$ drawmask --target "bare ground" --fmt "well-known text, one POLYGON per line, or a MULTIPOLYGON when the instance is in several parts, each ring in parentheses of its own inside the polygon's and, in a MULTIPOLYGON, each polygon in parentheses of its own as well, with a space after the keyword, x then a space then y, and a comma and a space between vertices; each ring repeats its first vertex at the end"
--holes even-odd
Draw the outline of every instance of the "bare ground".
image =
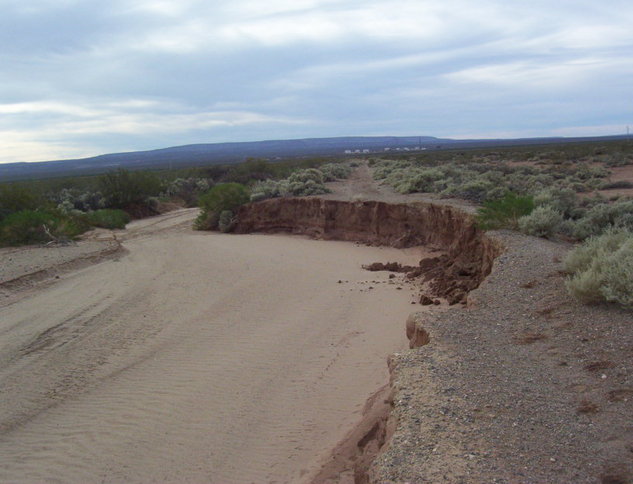
POLYGON ((4 299, 0 305, 0 482, 299 482, 311 479, 328 453, 359 418, 367 398, 388 379, 386 357, 407 343, 398 323, 408 314, 416 291, 400 279, 389 279, 387 273, 369 273, 360 266, 383 258, 415 265, 423 253, 421 249, 400 250, 362 246, 341 242, 319 242, 298 237, 197 233, 189 229, 196 210, 185 210, 132 223, 127 231, 93 233, 75 246, 9 250, 3 254, 4 299), (94 248, 92 265, 69 266, 72 250, 79 260, 89 256, 94 248), (115 238, 123 248, 100 259, 101 250, 111 246, 115 238), (28 276, 46 270, 47 278, 28 276))

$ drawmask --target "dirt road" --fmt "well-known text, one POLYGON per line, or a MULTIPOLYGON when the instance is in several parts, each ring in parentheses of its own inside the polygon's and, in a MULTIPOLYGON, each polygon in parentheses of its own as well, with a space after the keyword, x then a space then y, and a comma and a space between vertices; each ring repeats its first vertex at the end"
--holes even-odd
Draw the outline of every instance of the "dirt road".
POLYGON ((280 236, 197 233, 188 228, 195 212, 188 211, 133 223, 128 231, 117 235, 126 251, 113 259, 62 274, 56 282, 30 290, 27 297, 7 298, 0 308, 0 482, 301 482, 309 480, 328 453, 358 419, 366 398, 387 381, 386 356, 406 346, 402 323, 411 310, 412 292, 408 286, 388 280, 387 274, 362 271, 361 264, 386 260, 412 264, 420 260, 421 250, 400 251, 280 236))

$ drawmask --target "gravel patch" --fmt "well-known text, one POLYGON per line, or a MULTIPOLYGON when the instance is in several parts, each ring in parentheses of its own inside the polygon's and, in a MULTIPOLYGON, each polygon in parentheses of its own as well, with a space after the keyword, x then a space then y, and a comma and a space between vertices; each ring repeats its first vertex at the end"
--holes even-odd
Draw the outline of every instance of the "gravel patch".
POLYGON ((501 231, 490 233, 507 248, 496 261, 492 273, 477 290, 470 293, 468 308, 425 314, 424 328, 431 334, 429 345, 391 357, 392 385, 395 390, 392 415, 399 423, 390 444, 370 468, 370 481, 384 483, 488 482, 513 483, 567 482, 572 483, 628 483, 633 475, 633 316, 630 311, 612 306, 587 307, 573 300, 565 290, 561 261, 570 245, 501 231))

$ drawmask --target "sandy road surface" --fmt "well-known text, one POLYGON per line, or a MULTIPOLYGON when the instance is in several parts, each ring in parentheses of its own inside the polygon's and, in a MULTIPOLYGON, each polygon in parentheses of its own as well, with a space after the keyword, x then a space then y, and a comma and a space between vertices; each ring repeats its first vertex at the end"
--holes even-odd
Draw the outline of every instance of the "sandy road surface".
POLYGON ((134 223, 126 235, 119 234, 127 251, 118 258, 63 274, 60 279, 0 308, 0 482, 300 482, 308 480, 328 453, 358 419, 366 398, 387 380, 386 356, 405 345, 402 323, 411 309, 412 294, 409 287, 390 284, 386 274, 364 272, 359 265, 377 260, 416 263, 420 250, 402 251, 280 236, 197 233, 187 228, 194 211, 134 223))

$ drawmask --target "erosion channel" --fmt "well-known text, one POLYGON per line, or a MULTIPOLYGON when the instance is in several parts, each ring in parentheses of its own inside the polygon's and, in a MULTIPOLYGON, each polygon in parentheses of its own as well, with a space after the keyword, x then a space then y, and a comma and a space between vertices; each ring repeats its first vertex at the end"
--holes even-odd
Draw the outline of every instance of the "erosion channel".
MULTIPOLYGON (((122 237, 124 252, 113 258, 63 274, 52 282, 32 287, 22 296, 0 306, 0 481, 129 482, 309 482, 328 467, 330 450, 358 430, 369 397, 384 401, 384 395, 375 392, 388 381, 387 356, 406 347, 404 323, 420 296, 420 286, 444 304, 465 302, 468 291, 477 286, 490 270, 498 247, 475 228, 469 216, 449 207, 310 199, 274 199, 242 207, 235 235, 195 232, 183 224, 154 232, 147 228, 122 237), (369 272, 361 267, 376 262, 391 262, 411 269, 407 273, 369 272), (331 241, 326 243, 283 234, 300 234, 331 241)), ((350 460, 367 461, 387 439, 384 412, 356 441, 359 455, 350 455, 350 460)), ((357 478, 362 481, 362 469, 356 469, 357 478)), ((355 472, 342 466, 336 470, 355 472)))

